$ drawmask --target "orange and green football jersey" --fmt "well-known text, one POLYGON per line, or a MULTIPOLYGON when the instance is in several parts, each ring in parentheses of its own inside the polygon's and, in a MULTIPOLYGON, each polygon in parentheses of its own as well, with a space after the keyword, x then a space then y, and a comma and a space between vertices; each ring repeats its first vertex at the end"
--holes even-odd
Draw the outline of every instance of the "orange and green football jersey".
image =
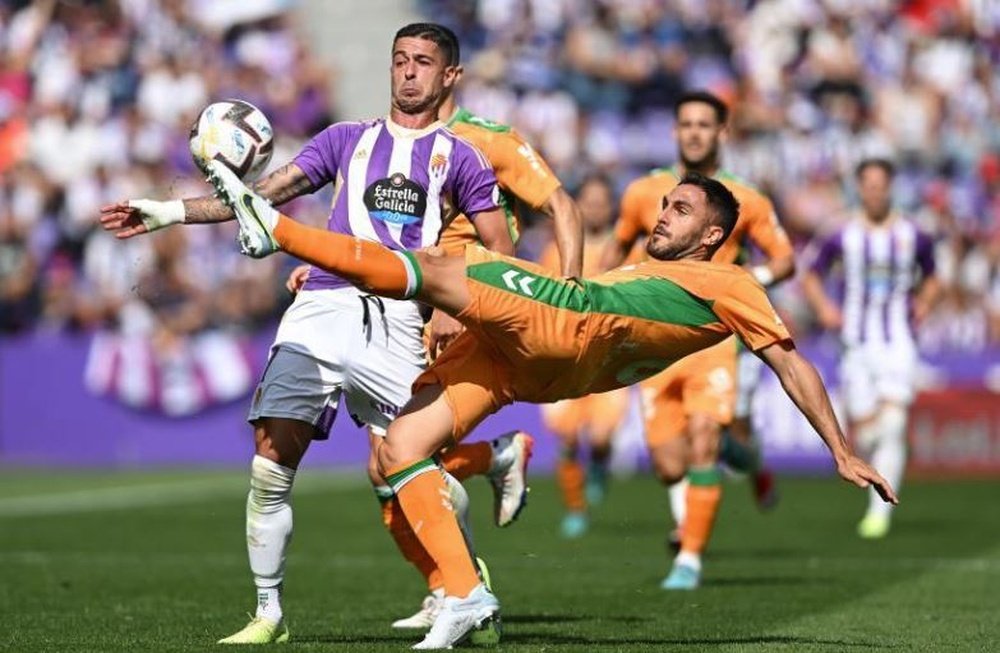
MULTIPOLYGON (((493 168, 501 193, 498 203, 505 212, 513 241, 518 242, 519 230, 516 199, 535 209, 541 209, 561 183, 538 153, 511 127, 478 117, 465 109, 459 108, 447 124, 450 130, 479 149, 493 168)), ((479 243, 475 229, 466 216, 458 214, 442 232, 438 244, 450 255, 462 255, 465 245, 479 243)))
POLYGON ((538 265, 471 246, 466 249, 467 274, 470 303, 458 317, 468 329, 416 382, 416 388, 436 382, 443 386, 456 418, 456 437, 461 437, 486 415, 515 400, 545 403, 628 386, 659 372, 685 356, 720 342, 735 332, 753 351, 790 338, 759 283, 747 272, 736 265, 697 261, 647 261, 615 270, 589 280, 562 279, 538 265))
MULTIPOLYGON (((714 176, 733 193, 740 205, 739 216, 733 232, 713 256, 712 261, 722 263, 738 263, 744 255, 748 240, 760 248, 768 258, 781 258, 791 255, 793 251, 789 238, 777 219, 773 206, 769 199, 751 186, 734 175, 721 171, 714 176)), ((615 237, 619 242, 631 245, 640 238, 648 236, 652 233, 662 209, 663 198, 676 186, 681 176, 675 167, 654 170, 629 184, 622 197, 620 215, 615 227, 615 237)))

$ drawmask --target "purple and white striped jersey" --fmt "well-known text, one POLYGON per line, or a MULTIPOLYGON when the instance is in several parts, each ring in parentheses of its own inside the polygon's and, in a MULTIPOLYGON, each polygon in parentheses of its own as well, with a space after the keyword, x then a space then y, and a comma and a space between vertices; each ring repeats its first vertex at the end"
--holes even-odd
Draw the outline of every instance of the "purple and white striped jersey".
POLYGON ((840 263, 840 283, 843 323, 841 338, 845 345, 874 344, 911 344, 915 341, 911 323, 911 303, 913 292, 923 279, 934 274, 933 240, 900 215, 892 215, 884 226, 872 226, 859 217, 854 219, 822 242, 810 267, 821 276, 826 276, 836 263, 840 263))
MULTIPOLYGON (((456 211, 468 216, 498 208, 499 191, 492 166, 474 146, 454 134, 439 122, 421 130, 413 130, 398 126, 386 118, 362 122, 342 122, 331 125, 308 142, 293 160, 317 188, 331 181, 335 184, 333 205, 328 222, 328 230, 382 243, 393 249, 417 249, 435 244, 445 221, 456 211)), ((350 284, 332 274, 313 267, 304 288, 308 290, 343 287, 350 284)))

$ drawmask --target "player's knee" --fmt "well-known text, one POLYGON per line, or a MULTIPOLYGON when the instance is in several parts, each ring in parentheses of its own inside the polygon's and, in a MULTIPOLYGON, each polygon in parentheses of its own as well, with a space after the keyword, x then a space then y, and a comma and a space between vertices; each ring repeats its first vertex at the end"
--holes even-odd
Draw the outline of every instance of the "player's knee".
POLYGON ((687 466, 682 450, 678 449, 662 449, 653 451, 651 456, 655 473, 661 482, 668 485, 679 481, 683 479, 686 473, 687 466))
POLYGON ((257 420, 254 425, 255 447, 255 453, 260 456, 285 467, 295 469, 301 461, 310 443, 314 433, 314 427, 308 423, 292 419, 268 417, 264 417, 257 420))
POLYGON ((701 466, 714 464, 717 460, 720 441, 720 428, 718 423, 708 415, 702 414, 695 414, 690 417, 688 425, 688 435, 690 442, 690 450, 691 464, 701 466))

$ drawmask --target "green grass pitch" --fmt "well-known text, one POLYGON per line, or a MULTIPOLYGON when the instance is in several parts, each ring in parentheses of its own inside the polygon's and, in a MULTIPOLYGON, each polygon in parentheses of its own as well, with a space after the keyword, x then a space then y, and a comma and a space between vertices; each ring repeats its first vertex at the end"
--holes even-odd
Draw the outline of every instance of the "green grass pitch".
MULTIPOLYGON (((862 542, 852 532, 866 496, 835 480, 783 479, 783 502, 772 515, 756 512, 744 483, 728 483, 701 590, 667 594, 657 586, 669 567, 664 547, 667 509, 666 493, 649 477, 615 480, 608 499, 595 513, 591 532, 581 540, 566 543, 557 534, 560 511, 552 479, 535 477, 529 506, 518 523, 502 531, 491 526, 491 497, 482 479, 470 482, 478 550, 489 562, 504 614, 505 638, 500 651, 1000 651, 1000 489, 995 481, 913 482, 905 489, 894 532, 883 542, 862 542)), ((201 471, 122 473, 43 472, 0 469, 0 649, 25 653, 48 651, 219 651, 213 642, 243 626, 253 599, 242 534, 246 472, 201 471)), ((293 639, 286 651, 403 651, 420 639, 418 634, 394 631, 387 624, 416 609, 423 594, 418 574, 405 566, 380 524, 377 505, 360 472, 331 472, 306 468, 300 475, 295 501, 296 530, 288 565, 284 604, 293 639)))

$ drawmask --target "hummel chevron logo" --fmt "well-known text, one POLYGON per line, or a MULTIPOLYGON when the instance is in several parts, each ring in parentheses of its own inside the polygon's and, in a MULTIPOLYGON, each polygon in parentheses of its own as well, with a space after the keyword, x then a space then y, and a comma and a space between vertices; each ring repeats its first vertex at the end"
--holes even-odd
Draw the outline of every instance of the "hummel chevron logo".
POLYGON ((523 273, 517 270, 512 269, 504 273, 501 277, 508 288, 533 298, 534 294, 531 285, 536 279, 536 278, 523 273))

